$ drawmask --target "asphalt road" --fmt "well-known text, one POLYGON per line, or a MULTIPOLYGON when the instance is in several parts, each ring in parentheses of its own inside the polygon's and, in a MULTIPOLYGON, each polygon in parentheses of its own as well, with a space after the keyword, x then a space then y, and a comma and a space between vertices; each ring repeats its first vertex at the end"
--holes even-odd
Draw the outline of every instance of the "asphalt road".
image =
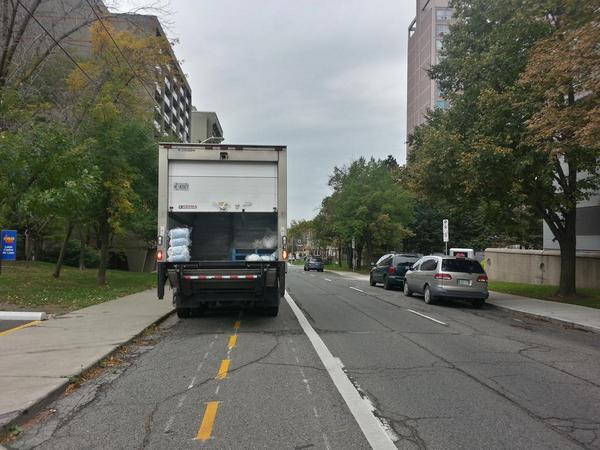
MULTIPOLYGON (((369 286, 367 282, 327 273, 306 273, 296 267, 290 267, 287 290, 332 355, 340 360, 349 379, 373 408, 373 412, 398 448, 433 449, 600 449, 600 341, 598 335, 517 317, 490 307, 478 311, 467 304, 426 305, 420 298, 406 298, 402 293, 369 286)), ((170 321, 158 341, 139 352, 130 365, 93 389, 83 390, 54 404, 55 419, 41 420, 10 447, 52 449, 112 448, 127 449, 142 448, 165 449, 178 448, 369 449, 368 440, 288 304, 284 302, 278 318, 267 318, 247 312, 223 312, 207 317, 170 321)))

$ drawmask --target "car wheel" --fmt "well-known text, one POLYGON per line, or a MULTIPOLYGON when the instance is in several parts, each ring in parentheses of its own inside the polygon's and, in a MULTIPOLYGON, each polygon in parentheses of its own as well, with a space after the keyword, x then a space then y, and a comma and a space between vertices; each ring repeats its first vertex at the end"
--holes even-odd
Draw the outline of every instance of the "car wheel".
POLYGON ((370 286, 375 286, 376 284, 375 280, 374 279, 372 274, 370 274, 369 282, 370 286))
POLYGON ((390 290, 392 289, 392 285, 391 282, 388 277, 385 277, 384 280, 384 286, 383 286, 385 290, 390 290))
POLYGON ((307 271, 308 270, 305 266, 304 269, 304 271, 307 271))
POLYGON ((429 286, 426 286, 424 290, 424 300, 426 304, 433 304, 435 300, 431 292, 431 290, 429 286))
POLYGON ((179 319, 180 318, 190 318, 191 316, 191 309, 189 308, 176 308, 176 313, 179 319))
POLYGON ((323 269, 319 269, 319 272, 323 272, 325 270, 323 269))
POLYGON ((413 292, 409 289, 408 285, 409 284, 405 281, 403 285, 403 289, 404 295, 408 297, 412 296, 413 292))
POLYGON ((485 302, 485 300, 476 300, 472 302, 472 306, 475 308, 482 308, 485 302))

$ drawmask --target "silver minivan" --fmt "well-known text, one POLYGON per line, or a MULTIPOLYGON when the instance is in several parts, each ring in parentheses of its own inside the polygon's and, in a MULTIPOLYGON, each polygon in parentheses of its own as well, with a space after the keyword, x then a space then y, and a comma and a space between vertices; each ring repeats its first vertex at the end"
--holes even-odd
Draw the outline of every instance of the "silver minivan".
POLYGON ((426 256, 417 261, 405 275, 404 294, 410 297, 413 293, 422 294, 426 303, 430 304, 441 298, 469 300, 477 307, 481 307, 489 296, 488 289, 488 277, 479 262, 473 259, 448 256, 426 256))

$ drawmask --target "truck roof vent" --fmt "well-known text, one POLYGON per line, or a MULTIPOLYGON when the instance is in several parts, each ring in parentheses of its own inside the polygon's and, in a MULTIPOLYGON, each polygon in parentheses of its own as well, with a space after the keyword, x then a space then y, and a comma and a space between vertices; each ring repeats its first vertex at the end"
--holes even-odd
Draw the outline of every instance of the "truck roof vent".
POLYGON ((220 159, 223 160, 228 160, 228 152, 221 152, 220 155, 220 159))

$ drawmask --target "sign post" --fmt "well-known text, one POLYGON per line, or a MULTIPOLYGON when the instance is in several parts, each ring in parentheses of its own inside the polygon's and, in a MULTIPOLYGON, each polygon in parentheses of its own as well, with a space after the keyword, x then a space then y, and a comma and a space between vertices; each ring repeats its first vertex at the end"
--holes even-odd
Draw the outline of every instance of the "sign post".
POLYGON ((442 226, 443 236, 443 240, 445 244, 445 253, 447 256, 448 252, 449 230, 449 223, 448 219, 443 219, 442 226))
POLYGON ((1 269, 1 261, 12 261, 16 260, 17 230, 1 230, 0 235, 0 271, 1 269))
POLYGON ((356 261, 355 243, 355 239, 353 236, 352 241, 352 269, 353 273, 355 271, 356 261))

